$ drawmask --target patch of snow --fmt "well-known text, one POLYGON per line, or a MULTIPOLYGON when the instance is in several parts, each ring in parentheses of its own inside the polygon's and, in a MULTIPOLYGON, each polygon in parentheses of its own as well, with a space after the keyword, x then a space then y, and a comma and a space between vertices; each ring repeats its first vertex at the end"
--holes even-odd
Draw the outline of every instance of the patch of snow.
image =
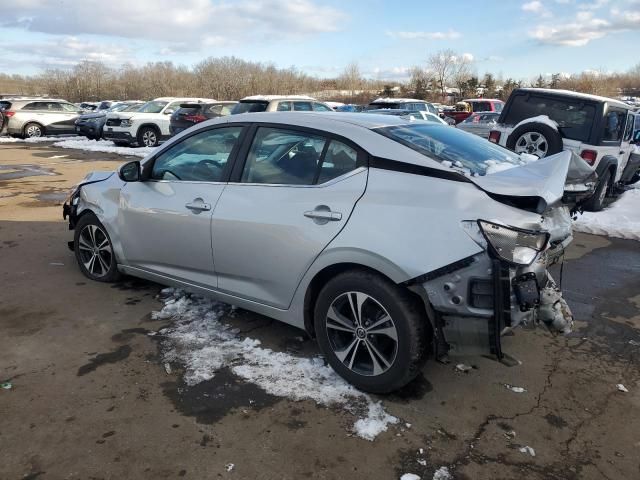
POLYGON ((575 231, 598 235, 629 239, 640 241, 640 207, 640 188, 636 187, 625 192, 613 203, 600 212, 585 212, 572 224, 575 231))
POLYGON ((286 99, 293 99, 312 100, 316 100, 315 98, 305 95, 251 95, 253 96, 248 96, 241 99, 242 100, 247 100, 268 101, 286 99))
POLYGON ((417 463, 421 465, 421 466, 425 466, 427 465, 427 461, 423 459, 417 459, 417 463))
POLYGON ((448 467, 444 466, 443 466, 434 472, 432 479, 433 480, 450 480, 453 478, 450 472, 449 471, 448 467))
POLYGON ((415 474, 411 473, 404 473, 400 478, 400 480, 421 480, 421 477, 415 474))
POLYGON ((96 152, 112 153, 120 155, 128 155, 141 157, 145 157, 154 151, 154 147, 147 147, 137 148, 117 146, 111 141, 101 139, 99 140, 93 140, 85 138, 80 139, 70 139, 56 142, 52 146, 61 148, 74 149, 96 152))
POLYGON ((558 123, 551 119, 546 115, 539 115, 537 116, 528 118, 523 120, 514 126, 513 130, 514 130, 523 125, 530 123, 542 123, 550 127, 556 131, 558 131, 558 123))
POLYGON ((633 346, 640 346, 640 342, 633 340, 629 340, 628 343, 633 346))
POLYGON ((617 390, 624 393, 628 393, 628 389, 622 384, 617 384, 616 386, 617 390))
POLYGON ((399 104, 404 103, 411 103, 415 102, 422 103, 427 103, 423 100, 407 98, 384 97, 379 97, 371 102, 371 104, 380 103, 395 103, 399 104))
POLYGON ((228 473, 229 472, 233 470, 235 466, 233 463, 229 463, 225 465, 225 468, 228 473))
POLYGON ((26 143, 30 144, 34 143, 55 142, 65 138, 79 138, 76 136, 51 136, 33 137, 24 139, 20 138, 16 138, 7 136, 2 136, 0 139, 0 144, 5 143, 26 143))
POLYGON ((295 400, 312 400, 321 405, 339 405, 345 410, 356 415, 363 414, 354 424, 354 433, 367 440, 372 440, 379 434, 387 430, 389 425, 398 423, 399 419, 386 413, 381 403, 373 401, 367 394, 359 391, 342 379, 320 358, 300 358, 284 352, 276 352, 260 346, 260 340, 249 338, 240 338, 235 330, 221 322, 220 318, 231 310, 229 306, 206 298, 188 294, 176 289, 168 288, 161 291, 165 304, 161 310, 151 314, 153 319, 174 320, 171 325, 159 331, 163 338, 163 362, 180 362, 185 366, 184 382, 191 386, 213 378, 220 368, 229 367, 234 374, 245 380, 258 386, 270 394, 295 400))
POLYGON ((508 384, 504 384, 505 388, 515 393, 523 393, 527 391, 527 390, 522 387, 514 386, 508 384))
POLYGON ((472 370, 473 367, 470 366, 462 363, 456 365, 455 370, 463 373, 467 373, 468 371, 472 370))
POLYGON ((535 451, 532 447, 528 446, 524 446, 518 449, 522 453, 528 454, 533 457, 537 456, 536 455, 535 451))
POLYGON ((354 425, 354 432, 359 436, 367 440, 372 441, 381 433, 388 430, 388 424, 395 424, 399 422, 398 418, 392 416, 387 413, 380 402, 369 403, 368 413, 367 417, 357 420, 354 425))

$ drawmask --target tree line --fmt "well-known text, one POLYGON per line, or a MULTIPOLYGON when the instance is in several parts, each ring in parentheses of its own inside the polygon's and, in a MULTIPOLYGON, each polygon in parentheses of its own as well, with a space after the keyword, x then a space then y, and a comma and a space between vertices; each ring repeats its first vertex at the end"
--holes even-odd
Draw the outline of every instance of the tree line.
POLYGON ((213 98, 219 100, 235 100, 253 94, 314 94, 323 99, 355 103, 366 103, 377 95, 410 97, 440 102, 479 96, 506 99, 514 88, 528 86, 566 89, 612 97, 621 95, 640 96, 640 63, 623 74, 588 71, 575 75, 555 74, 528 79, 503 78, 492 73, 479 76, 472 58, 447 49, 432 54, 423 65, 413 67, 407 82, 394 82, 365 78, 356 62, 349 63, 336 78, 317 78, 293 68, 278 68, 271 64, 247 61, 234 57, 207 58, 190 68, 167 62, 156 62, 140 65, 126 64, 119 68, 111 68, 99 62, 83 61, 68 69, 47 69, 37 75, 16 75, 0 74, 0 94, 47 95, 75 102, 108 99, 126 100, 135 99, 143 100, 164 96, 181 96, 213 98))

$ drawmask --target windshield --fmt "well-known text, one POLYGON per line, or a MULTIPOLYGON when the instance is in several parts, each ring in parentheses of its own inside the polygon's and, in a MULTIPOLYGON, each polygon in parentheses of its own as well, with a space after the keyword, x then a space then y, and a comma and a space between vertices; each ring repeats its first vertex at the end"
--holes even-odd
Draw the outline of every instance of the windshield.
POLYGON ((160 113, 164 107, 169 103, 165 101, 149 101, 141 107, 138 111, 142 113, 160 113))
POLYGON ((263 101, 254 101, 256 102, 248 101, 246 102, 242 101, 234 106, 231 114, 249 113, 258 112, 262 112, 266 111, 269 102, 263 101))
POLYGON ((482 176, 525 164, 527 161, 518 155, 477 136, 443 125, 438 125, 427 122, 417 122, 404 125, 391 126, 373 129, 377 132, 463 174, 474 176, 482 176))
POLYGON ((140 103, 136 103, 134 104, 128 105, 122 110, 120 111, 129 112, 135 112, 140 110, 140 108, 145 104, 140 103))

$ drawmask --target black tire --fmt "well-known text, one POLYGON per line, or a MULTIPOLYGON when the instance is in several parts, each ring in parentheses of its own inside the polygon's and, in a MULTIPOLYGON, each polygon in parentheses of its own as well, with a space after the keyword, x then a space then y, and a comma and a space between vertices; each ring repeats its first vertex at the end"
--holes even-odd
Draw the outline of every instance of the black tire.
POLYGON ((611 174, 610 170, 606 170, 603 174, 599 179, 594 193, 584 204, 584 209, 588 211, 595 212, 602 210, 604 206, 604 202, 610 182, 611 178, 611 174))
POLYGON ((563 148, 563 143, 562 138, 558 131, 543 123, 537 122, 531 122, 520 126, 513 131, 508 138, 506 144, 507 148, 518 153, 526 152, 527 153, 535 154, 541 158, 561 152, 563 148), (532 151, 532 145, 522 138, 527 134, 531 134, 531 138, 537 140, 541 135, 545 140, 546 147, 544 155, 540 155, 532 151))
MULTIPOLYGON (((346 380, 360 390, 373 393, 388 393, 403 387, 417 376, 427 356, 430 328, 420 301, 411 295, 407 290, 372 272, 361 270, 351 270, 338 275, 329 281, 319 293, 314 310, 314 323, 318 344, 325 357, 334 370, 346 380), (330 307, 339 306, 341 301, 349 309, 349 296, 355 297, 356 293, 370 297, 361 303, 361 325, 371 325, 370 330, 354 327, 352 332, 346 330, 340 331, 339 323, 327 318, 330 307), (381 333, 379 327, 373 328, 382 317, 368 316, 367 312, 372 314, 381 307, 392 321, 383 323, 381 327, 394 327, 397 340, 394 348, 388 349, 394 342, 393 338, 381 333), (369 344, 376 347, 375 352, 394 352, 393 359, 388 362, 373 354, 369 344), (339 337, 343 339, 342 345, 355 343, 355 347, 337 348, 338 352, 351 351, 341 360, 335 351, 339 337), (386 369, 375 374, 375 362, 386 369), (332 323, 333 327, 326 328, 328 323, 332 323)), ((337 307, 337 311, 348 312, 337 307)))
POLYGON ((28 122, 23 128, 23 134, 22 138, 35 138, 45 136, 45 130, 43 126, 35 122, 28 122))
POLYGON ((81 216, 75 227, 74 240, 74 253, 80 269, 85 276, 91 280, 110 283, 118 280, 122 277, 117 268, 117 260, 113 251, 111 240, 105 228, 93 213, 89 212, 81 216), (105 244, 108 248, 108 250, 104 248, 105 244), (98 251, 96 247, 101 247, 98 251), (93 262, 89 259, 93 257, 93 262))
POLYGON ((138 146, 143 147, 154 147, 158 146, 160 136, 159 132, 156 128, 148 126, 144 126, 139 129, 137 135, 137 140, 138 146))

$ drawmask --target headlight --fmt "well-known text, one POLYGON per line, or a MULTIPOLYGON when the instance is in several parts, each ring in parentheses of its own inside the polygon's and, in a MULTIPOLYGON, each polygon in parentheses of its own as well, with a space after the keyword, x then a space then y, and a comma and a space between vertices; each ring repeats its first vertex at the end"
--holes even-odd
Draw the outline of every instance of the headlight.
POLYGON ((546 248, 548 241, 550 235, 546 232, 537 232, 524 230, 506 226, 482 220, 478 220, 478 224, 485 238, 495 254, 503 260, 512 264, 525 265, 529 265, 534 261, 538 254, 546 248))
POLYGON ((125 127, 131 127, 132 125, 132 121, 129 119, 123 119, 120 124, 120 126, 125 127))

